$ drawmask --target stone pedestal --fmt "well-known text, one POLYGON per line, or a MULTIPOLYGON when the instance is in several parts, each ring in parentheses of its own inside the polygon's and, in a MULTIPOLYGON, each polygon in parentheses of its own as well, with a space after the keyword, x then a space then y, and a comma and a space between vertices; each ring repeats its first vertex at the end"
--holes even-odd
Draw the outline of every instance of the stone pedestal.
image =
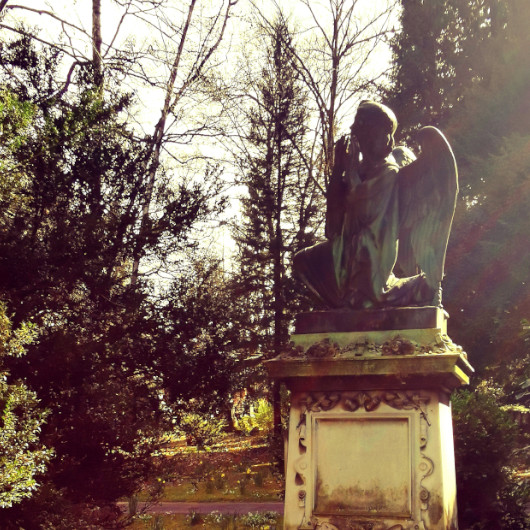
POLYGON ((298 320, 292 350, 267 363, 271 377, 282 380, 292 392, 286 467, 285 529, 352 530, 457 529, 455 476, 450 394, 453 389, 468 382, 472 369, 461 349, 446 337, 446 315, 440 308, 404 308, 395 310, 356 312, 328 312, 301 315, 298 320))

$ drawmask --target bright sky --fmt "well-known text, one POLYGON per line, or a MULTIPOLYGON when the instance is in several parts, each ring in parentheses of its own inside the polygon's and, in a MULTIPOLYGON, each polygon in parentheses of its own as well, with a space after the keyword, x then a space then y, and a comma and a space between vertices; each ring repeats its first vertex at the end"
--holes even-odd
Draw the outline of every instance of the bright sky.
MULTIPOLYGON (((187 6, 182 0, 164 0, 166 20, 157 20, 152 10, 138 15, 150 2, 139 0, 102 0, 101 5, 104 54, 109 43, 115 48, 131 47, 139 51, 148 51, 149 46, 164 47, 170 53, 175 51, 175 40, 171 43, 171 36, 182 22, 187 6), (170 25, 176 24, 177 28, 170 25)), ((57 42, 61 29, 67 30, 68 36, 61 39, 65 47, 72 46, 82 58, 91 58, 92 0, 13 0, 7 6, 19 6, 27 9, 7 9, 5 23, 23 19, 41 29, 40 37, 48 41, 57 42), (44 12, 52 13, 56 18, 50 16, 44 12)), ((301 0, 238 0, 223 45, 236 49, 248 38, 249 24, 248 19, 252 4, 259 7, 264 14, 273 14, 277 3, 290 18, 294 27, 302 30, 300 40, 319 33, 310 11, 301 0)), ((361 25, 385 10, 392 0, 353 0, 356 4, 357 22, 361 25)), ((162 95, 152 91, 141 97, 145 107, 141 114, 140 122, 151 125, 158 120, 159 113, 155 109, 161 107, 162 95)), ((330 25, 329 5, 339 3, 339 0, 311 0, 310 5, 317 19, 326 30, 330 25)), ((390 54, 387 46, 382 43, 367 65, 365 70, 374 72, 384 70, 390 61, 390 54)), ((195 15, 209 16, 221 4, 220 0, 198 0, 195 15)), ((166 79, 167 67, 144 59, 145 67, 156 79, 159 75, 166 79)), ((232 68, 231 59, 235 54, 229 53, 225 63, 227 72, 232 68)), ((397 26, 397 7, 389 21, 390 26, 397 26)), ((137 83, 130 79, 125 81, 131 88, 138 89, 137 83)), ((146 94, 144 85, 142 94, 146 94)))
MULTIPOLYGON (((150 82, 160 82, 156 88, 130 76, 123 79, 124 88, 136 92, 138 101, 136 111, 137 127, 145 133, 151 133, 160 116, 169 68, 177 50, 178 34, 187 10, 187 3, 180 0, 161 0, 165 7, 162 18, 156 17, 154 11, 140 12, 153 3, 142 0, 101 0, 103 46, 103 54, 110 58, 114 49, 130 48, 140 54, 135 66, 136 73, 141 69, 149 74, 150 82), (155 49, 156 60, 151 56, 155 49)), ((218 67, 226 76, 235 75, 239 67, 240 52, 250 42, 257 57, 255 68, 260 68, 259 55, 263 49, 263 43, 249 41, 252 22, 250 14, 252 3, 267 15, 273 14, 277 3, 291 21, 294 28, 300 30, 298 38, 301 43, 322 34, 316 23, 328 34, 331 23, 329 5, 336 5, 341 0, 313 0, 309 2, 311 10, 300 0, 239 0, 235 8, 217 58, 218 67), (317 21, 312 17, 311 9, 317 21)), ((57 43, 74 51, 77 59, 91 59, 92 0, 12 0, 7 4, 15 9, 7 9, 3 23, 10 26, 24 18, 29 25, 40 27, 40 36, 43 40, 57 43), (63 28, 66 35, 60 36, 63 28)), ((356 17, 352 22, 360 27, 384 11, 394 0, 350 0, 356 2, 356 17)), ((207 115, 215 109, 190 99, 182 102, 181 114, 170 129, 178 132, 178 127, 189 127, 200 118, 197 113, 207 115)), ((390 51, 382 42, 365 67, 365 72, 375 73, 386 70, 390 61, 390 51)), ((198 0, 194 15, 197 21, 205 21, 221 4, 221 0, 198 0)), ((339 115, 339 131, 347 131, 357 101, 352 99, 339 115)), ((197 24, 192 32, 191 47, 198 46, 205 33, 205 25, 197 24)), ((208 139, 201 148, 211 155, 223 158, 221 148, 208 139)), ((222 247, 231 246, 228 231, 223 229, 217 240, 222 247)), ((191 153, 189 146, 176 145, 173 156, 182 158, 184 152, 191 153)), ((397 27, 397 7, 387 19, 389 27, 397 27)), ((236 207, 228 213, 238 212, 236 207)))

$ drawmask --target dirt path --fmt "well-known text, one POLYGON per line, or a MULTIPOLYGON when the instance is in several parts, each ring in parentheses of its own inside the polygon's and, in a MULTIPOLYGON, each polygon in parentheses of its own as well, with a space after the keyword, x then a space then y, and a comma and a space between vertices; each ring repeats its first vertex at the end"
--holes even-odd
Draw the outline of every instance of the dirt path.
MULTIPOLYGON (((138 511, 144 510, 148 513, 165 513, 186 514, 192 511, 201 514, 207 514, 216 511, 225 514, 245 514, 249 512, 259 512, 272 511, 283 514, 283 502, 278 502, 160 502, 155 504, 147 505, 141 502, 138 503, 138 511)), ((129 505, 125 502, 117 502, 118 505, 122 511, 127 511, 129 505)))

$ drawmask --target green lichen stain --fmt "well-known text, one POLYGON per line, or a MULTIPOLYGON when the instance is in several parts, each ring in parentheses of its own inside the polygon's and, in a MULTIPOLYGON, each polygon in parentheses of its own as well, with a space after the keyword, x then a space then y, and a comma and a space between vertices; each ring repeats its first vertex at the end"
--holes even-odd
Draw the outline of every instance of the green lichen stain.
POLYGON ((340 486, 329 492, 329 488, 319 483, 317 486, 317 498, 316 511, 320 513, 332 513, 336 514, 345 513, 363 513, 375 515, 382 513, 390 513, 402 515, 406 514, 410 511, 408 504, 409 493, 407 487, 382 489, 377 486, 369 489, 364 489, 357 486, 350 486, 348 487, 340 486))
POLYGON ((431 524, 435 525, 442 519, 444 511, 442 501, 440 495, 432 495, 429 502, 428 507, 428 513, 431 524))

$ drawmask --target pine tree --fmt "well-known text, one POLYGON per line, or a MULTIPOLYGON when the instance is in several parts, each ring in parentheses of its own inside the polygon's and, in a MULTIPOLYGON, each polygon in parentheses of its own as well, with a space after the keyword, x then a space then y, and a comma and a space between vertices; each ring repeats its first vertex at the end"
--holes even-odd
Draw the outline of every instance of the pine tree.
POLYGON ((476 87, 448 122, 448 131, 451 136, 460 170, 461 200, 457 211, 447 259, 448 278, 446 287, 448 307, 458 317, 452 325, 455 337, 467 346, 477 366, 524 357, 529 345, 521 340, 521 321, 530 315, 530 250, 527 243, 530 230, 530 217, 527 206, 530 196, 530 122, 529 118, 530 63, 527 52, 530 42, 526 28, 530 20, 530 6, 522 0, 511 0, 504 5, 503 23, 488 47, 496 52, 489 57, 487 81, 476 87))
POLYGON ((247 147, 248 154, 241 162, 244 173, 241 180, 249 194, 242 199, 243 221, 234 234, 239 247, 240 277, 239 294, 252 297, 255 303, 255 316, 259 329, 264 330, 267 337, 264 345, 277 353, 288 338, 288 323, 296 303, 289 263, 293 252, 312 243, 313 235, 312 224, 317 205, 317 192, 315 184, 307 175, 303 159, 307 127, 306 98, 291 53, 292 40, 286 20, 279 18, 273 26, 261 76, 257 83, 257 101, 250 114, 247 147))
POLYGON ((502 25, 503 14, 499 10, 499 0, 484 1, 480 0, 465 1, 461 0, 432 0, 428 2, 420 0, 402 0, 401 29, 392 42, 394 64, 392 75, 393 86, 386 94, 387 103, 395 110, 402 129, 406 132, 419 126, 431 125, 444 126, 470 90, 490 80, 492 40, 502 25))
POLYGON ((530 18, 527 2, 516 0, 505 2, 451 0, 447 2, 426 2, 403 0, 403 30, 394 43, 395 83, 389 94, 389 100, 406 130, 431 123, 442 127, 454 149, 459 170, 460 192, 447 258, 444 302, 451 313, 459 316, 451 321, 452 336, 465 346, 476 366, 484 366, 496 359, 518 356, 520 322, 528 312, 525 294, 528 288, 529 255, 523 242, 527 237, 529 219, 525 209, 530 169, 527 145, 529 132, 528 89, 530 82, 527 52, 528 36, 525 28, 530 18))
POLYGON ((492 434, 501 438, 512 432, 502 443, 513 449, 515 429, 499 405, 514 405, 522 387, 503 395, 500 386, 495 389, 490 377, 494 376, 506 387, 506 371, 511 382, 528 373, 529 345, 525 332, 530 312, 530 216, 528 212, 530 197, 530 74, 529 41, 530 5, 526 0, 486 1, 450 0, 444 3, 404 1, 403 20, 410 21, 395 50, 396 72, 401 76, 392 91, 392 100, 407 129, 430 123, 439 124, 446 132, 454 149, 459 169, 460 193, 447 254, 444 303, 451 317, 449 329, 452 339, 463 345, 480 376, 489 364, 488 379, 479 384, 479 392, 462 392, 454 398, 459 520, 461 528, 482 525, 514 529, 527 528, 528 520, 524 508, 529 495, 506 470, 513 461, 513 454, 496 444, 478 444, 477 435, 489 439, 492 434), (419 14, 425 14, 436 8, 447 20, 425 18, 422 28, 415 28, 411 21, 419 14), (436 46, 436 52, 427 60, 422 48, 422 31, 436 46), (423 75, 429 63, 432 84, 423 75), (452 43, 448 53, 444 53, 443 42, 452 43), (489 470, 485 462, 497 462, 489 470), (476 429, 477 420, 485 429, 476 429), (416 59, 409 62, 414 51, 416 59))

